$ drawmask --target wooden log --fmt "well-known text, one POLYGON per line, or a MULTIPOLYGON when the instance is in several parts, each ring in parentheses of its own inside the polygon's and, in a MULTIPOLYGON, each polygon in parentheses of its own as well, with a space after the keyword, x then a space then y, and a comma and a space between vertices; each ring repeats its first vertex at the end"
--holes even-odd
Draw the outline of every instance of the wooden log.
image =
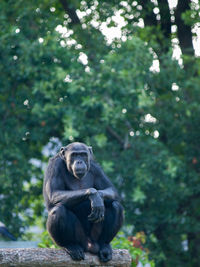
POLYGON ((5 249, 0 249, 0 266, 7 267, 40 267, 38 266, 47 267, 53 266, 58 267, 74 267, 78 266, 91 267, 103 266, 112 267, 129 267, 131 264, 131 257, 127 250, 123 249, 113 250, 113 256, 112 260, 106 263, 100 262, 97 256, 89 253, 85 253, 85 260, 77 261, 73 261, 69 255, 65 251, 61 249, 39 248, 23 248, 9 249, 3 248, 5 249))

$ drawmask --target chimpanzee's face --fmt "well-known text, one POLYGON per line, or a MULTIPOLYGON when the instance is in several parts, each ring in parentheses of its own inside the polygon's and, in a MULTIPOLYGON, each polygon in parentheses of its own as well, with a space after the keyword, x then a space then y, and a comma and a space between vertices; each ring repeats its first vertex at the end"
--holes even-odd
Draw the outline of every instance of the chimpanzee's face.
POLYGON ((85 144, 79 143, 73 143, 68 146, 67 145, 67 150, 64 152, 66 164, 68 169, 76 178, 80 179, 88 172, 90 165, 90 152, 88 148, 85 144))

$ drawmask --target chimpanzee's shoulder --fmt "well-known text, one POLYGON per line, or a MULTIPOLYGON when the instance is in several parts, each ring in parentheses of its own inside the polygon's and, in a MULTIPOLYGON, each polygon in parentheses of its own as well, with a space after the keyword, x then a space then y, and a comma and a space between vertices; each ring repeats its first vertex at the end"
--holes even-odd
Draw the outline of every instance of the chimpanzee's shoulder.
POLYGON ((91 160, 90 167, 91 172, 94 174, 98 174, 101 170, 101 165, 100 167, 99 163, 95 162, 97 161, 91 160))
POLYGON ((50 158, 48 164, 53 165, 59 166, 62 165, 60 166, 64 165, 64 161, 60 156, 58 152, 56 155, 50 158))

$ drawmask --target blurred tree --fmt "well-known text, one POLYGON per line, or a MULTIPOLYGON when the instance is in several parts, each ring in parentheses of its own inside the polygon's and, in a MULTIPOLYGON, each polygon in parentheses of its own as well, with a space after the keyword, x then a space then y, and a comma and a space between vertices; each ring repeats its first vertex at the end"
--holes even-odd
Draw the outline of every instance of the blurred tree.
POLYGON ((25 227, 34 223, 36 218, 43 213, 43 202, 41 193, 43 164, 46 160, 43 147, 56 147, 56 139, 64 144, 78 140, 94 146, 95 156, 120 190, 126 210, 126 222, 134 226, 134 232, 144 231, 147 237, 147 243, 153 257, 156 261, 156 266, 198 266, 200 259, 199 251, 200 227, 200 188, 199 184, 200 160, 200 153, 198 148, 200 119, 198 115, 200 111, 199 76, 199 58, 195 56, 192 40, 195 28, 198 24, 199 5, 187 0, 179 1, 175 9, 170 8, 168 1, 74 1, 60 0, 26 2, 9 0, 0 2, 0 50, 1 66, 0 106, 1 118, 0 147, 2 152, 0 156, 0 184, 1 207, 0 212, 1 220, 8 225, 14 234, 23 233, 25 227), (113 30, 118 24, 121 20, 121 38, 110 41, 103 35, 104 29, 113 30), (183 63, 179 63, 172 57, 175 39, 178 39, 182 53, 183 63), (159 69, 152 69, 153 60, 159 61, 159 69))

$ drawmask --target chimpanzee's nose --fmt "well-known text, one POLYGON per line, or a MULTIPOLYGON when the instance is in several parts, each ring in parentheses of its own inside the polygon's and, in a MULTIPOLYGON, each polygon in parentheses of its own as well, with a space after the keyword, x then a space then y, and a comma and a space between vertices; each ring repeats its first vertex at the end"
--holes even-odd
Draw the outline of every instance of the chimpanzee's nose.
POLYGON ((82 160, 78 160, 77 163, 77 164, 81 165, 79 164, 82 164, 82 160))

